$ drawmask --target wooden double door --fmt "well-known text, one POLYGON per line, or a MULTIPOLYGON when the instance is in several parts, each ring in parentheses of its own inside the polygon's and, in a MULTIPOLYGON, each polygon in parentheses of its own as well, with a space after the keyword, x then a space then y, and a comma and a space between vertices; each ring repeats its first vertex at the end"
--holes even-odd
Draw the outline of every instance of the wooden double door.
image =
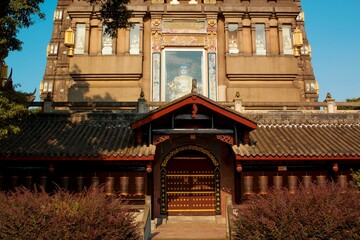
POLYGON ((167 211, 169 215, 215 215, 216 209, 216 184, 219 184, 219 179, 217 179, 214 171, 214 167, 210 160, 205 157, 175 157, 168 165, 166 171, 166 177, 167 211))

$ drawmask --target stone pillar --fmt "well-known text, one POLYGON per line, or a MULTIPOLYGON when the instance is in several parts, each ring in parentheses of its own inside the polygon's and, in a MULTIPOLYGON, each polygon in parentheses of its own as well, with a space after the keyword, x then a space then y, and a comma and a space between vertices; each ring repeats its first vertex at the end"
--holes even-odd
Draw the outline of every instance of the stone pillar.
POLYGON ((239 112, 243 112, 244 110, 243 106, 242 105, 242 99, 240 98, 240 94, 241 93, 237 92, 236 93, 234 100, 233 100, 235 104, 235 111, 239 112))
POLYGON ((270 28, 269 24, 265 24, 265 38, 266 44, 265 42, 266 50, 266 55, 270 55, 271 51, 271 43, 270 28))
POLYGON ((47 94, 47 96, 44 100, 43 111, 45 113, 50 113, 54 112, 53 103, 52 95, 49 91, 47 94))
POLYGON ((327 112, 330 113, 335 113, 337 109, 336 106, 335 101, 336 100, 332 98, 330 93, 327 93, 325 101, 327 105, 327 112))
POLYGON ((138 100, 138 104, 137 109, 138 113, 147 113, 146 99, 144 98, 144 94, 143 90, 141 90, 140 97, 138 100))
POLYGON ((283 40, 283 34, 282 23, 279 23, 277 31, 278 32, 279 46, 279 51, 280 55, 284 55, 284 54, 283 47, 284 49, 283 43, 284 45, 283 40))

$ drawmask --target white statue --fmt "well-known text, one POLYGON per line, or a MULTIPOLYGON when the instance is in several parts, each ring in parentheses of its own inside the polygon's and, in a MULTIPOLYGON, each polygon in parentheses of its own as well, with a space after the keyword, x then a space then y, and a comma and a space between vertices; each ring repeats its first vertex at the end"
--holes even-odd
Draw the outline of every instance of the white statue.
POLYGON ((172 82, 169 86, 172 91, 172 99, 176 99, 185 95, 186 94, 190 93, 192 88, 192 79, 194 79, 190 76, 189 75, 189 67, 186 65, 181 65, 179 69, 179 76, 176 76, 172 82))

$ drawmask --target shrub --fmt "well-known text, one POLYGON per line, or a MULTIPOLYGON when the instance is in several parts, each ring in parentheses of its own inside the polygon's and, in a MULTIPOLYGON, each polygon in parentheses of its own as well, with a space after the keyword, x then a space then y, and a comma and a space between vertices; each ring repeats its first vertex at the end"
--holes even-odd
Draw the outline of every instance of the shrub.
POLYGON ((324 186, 318 186, 314 184, 307 188, 300 187, 296 193, 290 194, 286 189, 280 190, 273 190, 267 195, 263 196, 257 195, 251 196, 245 210, 239 210, 237 215, 234 220, 234 227, 235 239, 285 239, 289 240, 314 239, 360 239, 360 193, 349 189, 346 193, 338 184, 328 183, 324 186))
POLYGON ((104 194, 91 192, 76 194, 60 191, 51 196, 45 193, 34 193, 24 189, 18 189, 14 192, 4 193, 0 193, 0 234, 0 239, 140 239, 140 234, 138 225, 135 221, 135 217, 129 209, 116 198, 107 198, 104 194))
POLYGON ((354 171, 355 170, 351 170, 352 182, 351 182, 353 187, 359 191, 360 191, 360 170, 354 171))

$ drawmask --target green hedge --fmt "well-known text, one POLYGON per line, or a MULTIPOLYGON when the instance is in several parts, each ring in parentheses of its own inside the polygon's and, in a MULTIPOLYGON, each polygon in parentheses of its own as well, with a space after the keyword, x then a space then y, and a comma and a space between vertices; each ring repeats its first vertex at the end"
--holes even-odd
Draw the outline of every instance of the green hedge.
POLYGON ((288 240, 317 239, 360 239, 360 193, 353 189, 349 189, 345 192, 343 188, 333 183, 328 183, 324 186, 318 186, 313 184, 308 188, 300 187, 296 193, 290 194, 286 189, 274 191, 273 189, 269 194, 264 196, 258 195, 251 196, 245 208, 238 211, 238 214, 234 221, 234 227, 235 239, 244 239, 248 240, 257 239, 284 239, 288 240))
POLYGON ((125 205, 115 198, 107 198, 104 194, 91 192, 76 194, 60 191, 51 196, 45 193, 37 193, 31 192, 25 189, 17 189, 17 192, 0 193, 0 239, 21 239, 25 240, 36 239, 110 239, 124 239, 129 240, 136 239, 140 239, 140 234, 138 225, 135 221, 134 216, 125 205))

